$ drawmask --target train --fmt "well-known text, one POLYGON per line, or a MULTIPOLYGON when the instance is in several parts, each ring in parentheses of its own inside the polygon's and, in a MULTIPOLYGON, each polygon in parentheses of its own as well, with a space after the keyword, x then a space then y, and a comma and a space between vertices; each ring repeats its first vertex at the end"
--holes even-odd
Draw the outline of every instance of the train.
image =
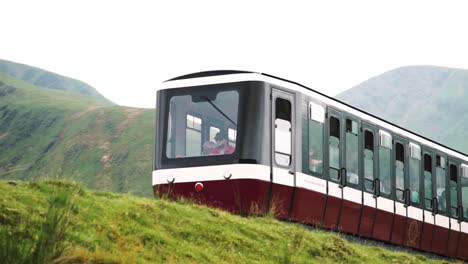
POLYGON ((220 208, 237 214, 250 215, 273 213, 277 218, 345 233, 439 255, 468 261, 468 156, 460 152, 298 83, 264 73, 244 71, 217 70, 184 75, 163 82, 156 93, 156 119, 152 181, 154 195, 175 199, 183 197, 211 207, 220 208))

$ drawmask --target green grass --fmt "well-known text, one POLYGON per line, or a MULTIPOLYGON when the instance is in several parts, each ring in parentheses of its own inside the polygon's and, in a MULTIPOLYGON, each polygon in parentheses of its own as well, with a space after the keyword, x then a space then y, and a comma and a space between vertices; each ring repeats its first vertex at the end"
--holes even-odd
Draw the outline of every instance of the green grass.
POLYGON ((301 225, 281 222, 271 217, 243 217, 193 204, 188 201, 175 202, 162 199, 140 198, 126 194, 92 191, 72 182, 53 180, 35 182, 12 182, 0 181, 0 192, 3 196, 0 200, 0 230, 5 229, 12 230, 10 239, 24 243, 34 243, 40 236, 43 224, 47 216, 50 200, 54 193, 63 192, 75 193, 69 217, 69 224, 61 244, 66 246, 64 252, 59 256, 54 258, 55 263, 80 263, 84 262, 101 263, 297 263, 431 263, 439 262, 421 255, 390 250, 376 246, 371 242, 358 243, 348 241, 346 237, 325 231, 309 229, 301 225), (26 221, 28 229, 20 228, 26 221))
POLYGON ((151 197, 151 177, 152 149, 154 129, 154 110, 117 106, 102 100, 74 92, 48 89, 43 87, 37 87, 0 72, 0 148, 2 152, 0 156, 0 179, 20 179, 25 180, 62 177, 62 175, 78 180, 87 186, 95 189, 125 192, 151 197))

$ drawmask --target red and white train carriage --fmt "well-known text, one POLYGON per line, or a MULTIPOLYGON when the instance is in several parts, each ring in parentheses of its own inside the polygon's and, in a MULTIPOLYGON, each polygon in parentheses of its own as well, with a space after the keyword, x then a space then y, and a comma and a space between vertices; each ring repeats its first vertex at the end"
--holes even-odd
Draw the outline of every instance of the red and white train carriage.
POLYGON ((154 194, 187 197, 208 205, 243 214, 256 213, 274 210, 279 218, 292 220, 442 255, 468 260, 468 156, 299 84, 262 73, 235 71, 213 71, 186 75, 166 81, 157 93, 155 146, 153 176, 154 194))

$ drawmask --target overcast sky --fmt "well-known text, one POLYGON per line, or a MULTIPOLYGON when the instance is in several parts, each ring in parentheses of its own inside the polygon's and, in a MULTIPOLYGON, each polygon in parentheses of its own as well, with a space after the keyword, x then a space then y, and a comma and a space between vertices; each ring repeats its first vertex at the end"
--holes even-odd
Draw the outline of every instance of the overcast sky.
POLYGON ((0 58, 39 67, 87 82, 108 98, 121 105, 144 107, 153 107, 155 91, 162 81, 176 76, 199 71, 219 69, 237 69, 264 72, 299 82, 330 95, 334 95, 374 76, 397 67, 408 65, 433 65, 464 68, 468 69, 468 1, 375 1, 313 1, 281 1, 233 1, 229 4, 225 1, 131 1, 0 1, 0 58))

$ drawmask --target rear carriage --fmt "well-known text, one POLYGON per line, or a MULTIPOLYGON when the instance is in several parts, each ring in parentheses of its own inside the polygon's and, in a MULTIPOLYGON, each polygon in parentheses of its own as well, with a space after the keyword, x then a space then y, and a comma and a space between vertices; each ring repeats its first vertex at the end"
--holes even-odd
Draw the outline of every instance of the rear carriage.
POLYGON ((235 71, 217 71, 187 75, 167 81, 157 93, 157 107, 153 180, 154 194, 175 197, 186 197, 208 205, 243 214, 257 214, 272 210, 280 218, 318 226, 451 257, 456 257, 468 260, 468 157, 465 155, 317 92, 299 84, 264 74, 235 71))

